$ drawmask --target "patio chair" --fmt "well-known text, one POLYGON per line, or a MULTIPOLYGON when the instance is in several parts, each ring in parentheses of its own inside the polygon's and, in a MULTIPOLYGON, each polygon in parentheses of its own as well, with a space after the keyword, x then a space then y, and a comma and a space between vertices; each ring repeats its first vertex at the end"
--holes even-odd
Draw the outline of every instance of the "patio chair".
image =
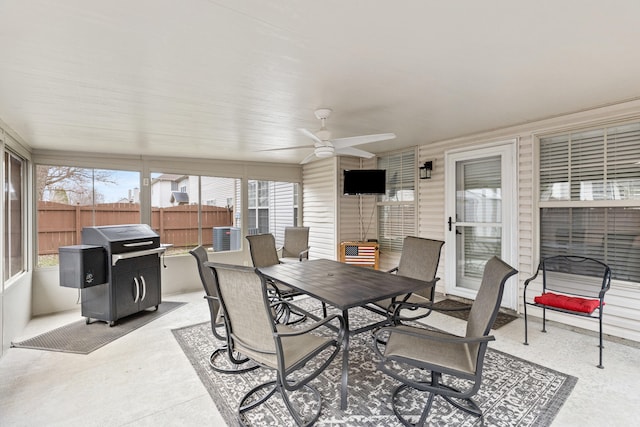
POLYGON ((282 247, 277 250, 280 252, 280 262, 284 263, 291 262, 298 262, 309 259, 309 246, 308 242, 309 236, 309 227, 285 227, 284 232, 284 243, 282 247))
POLYGON ((528 345, 528 325, 527 306, 534 306, 542 308, 542 332, 546 332, 546 311, 550 310, 567 314, 598 319, 599 327, 599 362, 597 367, 603 369, 603 319, 604 299, 606 292, 610 289, 611 277, 611 270, 609 266, 601 261, 587 257, 572 255, 557 255, 545 258, 541 261, 534 275, 525 280, 523 293, 524 309, 525 337, 524 345, 528 345), (542 279, 542 294, 534 297, 532 301, 527 298, 528 286, 540 275, 542 279))
MULTIPOLYGON (((387 272, 420 280, 433 284, 420 290, 390 299, 381 300, 367 306, 368 309, 390 318, 390 323, 399 322, 398 311, 399 306, 406 308, 410 306, 395 303, 404 302, 416 304, 433 304, 435 292, 435 282, 440 279, 435 277, 444 241, 408 236, 403 240, 403 247, 398 266, 387 272)), ((423 313, 421 318, 432 312, 430 308, 427 313, 423 313)))
POLYGON ((460 337, 439 331, 404 325, 382 328, 376 335, 389 334, 383 351, 374 339, 374 350, 382 360, 378 365, 379 369, 402 383, 392 394, 392 406, 395 414, 404 426, 424 425, 435 397, 441 396, 452 405, 475 416, 482 416, 482 411, 471 398, 480 389, 484 359, 489 341, 496 339, 488 333, 498 313, 506 280, 518 271, 495 256, 486 263, 481 284, 469 315, 465 337, 460 337), (417 422, 413 423, 402 412, 402 404, 414 393, 422 394, 421 392, 428 393, 425 405, 417 422), (447 381, 460 379, 464 381, 465 389, 460 390, 443 382, 443 375, 446 375, 447 381))
MULTIPOLYGON (((249 243, 249 248, 253 266, 257 268, 270 266, 281 263, 280 261, 275 243, 275 239, 273 234, 265 234, 249 235, 245 237, 249 243)), ((292 308, 288 305, 278 306, 277 320, 282 323, 292 324, 302 322, 306 320, 306 315, 292 308)), ((293 297, 301 295, 301 293, 291 288, 280 283, 269 281, 269 289, 273 299, 291 300, 293 297)))
POLYGON ((269 295, 267 282, 253 268, 209 263, 216 276, 216 286, 226 318, 228 344, 230 348, 247 355, 259 365, 276 371, 275 379, 255 386, 240 399, 238 411, 242 425, 249 425, 249 412, 265 402, 278 391, 288 411, 299 426, 307 426, 312 424, 319 418, 322 404, 320 393, 308 383, 317 377, 333 360, 340 351, 344 333, 344 319, 339 315, 332 315, 304 328, 294 328, 276 322, 273 316, 273 308, 278 305, 288 305, 287 301, 280 300, 273 302, 269 295), (325 329, 323 336, 316 333, 325 329), (337 331, 328 328, 333 326, 337 331))
MULTIPOLYGON (((202 246, 198 246, 188 252, 196 259, 198 270, 203 286, 205 293, 205 298, 208 303, 210 314, 212 332, 215 338, 226 343, 226 336, 219 330, 224 327, 224 316, 222 312, 215 284, 215 276, 212 270, 203 264, 208 261, 207 250, 202 246)), ((216 347, 209 357, 209 363, 212 369, 218 372, 225 373, 241 373, 250 371, 259 367, 247 358, 237 354, 230 353, 226 344, 216 347), (229 355, 229 360, 223 360, 222 356, 226 353, 229 355)))

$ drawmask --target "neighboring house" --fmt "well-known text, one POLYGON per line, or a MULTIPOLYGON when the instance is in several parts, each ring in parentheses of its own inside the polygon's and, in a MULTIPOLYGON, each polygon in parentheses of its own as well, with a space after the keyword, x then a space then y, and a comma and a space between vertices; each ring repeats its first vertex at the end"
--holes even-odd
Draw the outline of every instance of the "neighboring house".
POLYGON ((161 174, 155 177, 152 177, 151 184, 151 206, 156 207, 163 207, 174 206, 178 204, 173 197, 174 192, 179 192, 180 184, 186 180, 188 181, 188 177, 184 175, 161 174))

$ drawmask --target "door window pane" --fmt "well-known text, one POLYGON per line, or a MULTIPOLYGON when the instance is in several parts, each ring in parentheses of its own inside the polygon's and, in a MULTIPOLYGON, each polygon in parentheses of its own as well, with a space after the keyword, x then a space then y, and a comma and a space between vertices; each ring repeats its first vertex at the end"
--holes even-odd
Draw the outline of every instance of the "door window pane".
POLYGON ((478 290, 479 289, 485 265, 488 260, 494 256, 500 257, 502 245, 501 240, 501 227, 456 226, 456 230, 457 274, 458 286, 470 289, 478 290))
POLYGON ((456 276, 457 286, 468 289, 478 290, 481 282, 484 266, 492 256, 501 256, 502 244, 502 199, 501 156, 494 156, 486 158, 456 161, 456 223, 455 230, 456 246, 456 276))
POLYGON ((457 222, 473 222, 494 223, 501 222, 502 203, 500 157, 479 160, 457 162, 457 168, 456 195, 457 199, 456 208, 457 222))

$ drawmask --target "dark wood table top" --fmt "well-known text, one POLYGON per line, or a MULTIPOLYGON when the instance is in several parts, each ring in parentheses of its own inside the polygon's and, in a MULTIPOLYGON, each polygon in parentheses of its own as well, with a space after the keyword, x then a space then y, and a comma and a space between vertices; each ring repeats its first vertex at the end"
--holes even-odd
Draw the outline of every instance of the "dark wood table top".
POLYGON ((364 305, 376 301, 412 292, 434 284, 424 281, 396 275, 381 271, 325 259, 317 259, 294 263, 280 264, 258 268, 263 275, 276 281, 282 283, 342 310, 364 305))

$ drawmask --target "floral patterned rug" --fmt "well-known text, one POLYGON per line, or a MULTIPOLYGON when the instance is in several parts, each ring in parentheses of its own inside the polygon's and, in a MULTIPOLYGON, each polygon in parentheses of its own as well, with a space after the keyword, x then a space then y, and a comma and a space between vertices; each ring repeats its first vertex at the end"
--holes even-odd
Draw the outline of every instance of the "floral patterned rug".
MULTIPOLYGON (((578 379, 490 348, 486 355, 482 386, 473 399, 484 412, 483 418, 476 418, 453 407, 441 398, 436 398, 427 421, 428 425, 457 426, 549 426, 575 385, 578 379)), ((320 376, 311 383, 322 394, 322 412, 316 426, 400 426, 399 422, 393 412, 390 402, 391 393, 399 383, 376 369, 378 361, 371 347, 372 341, 370 332, 354 336, 350 341, 348 407, 345 411, 340 409, 340 389, 341 359, 339 355, 320 376)), ((174 335, 229 426, 239 425, 239 418, 236 412, 239 401, 246 392, 258 384, 271 380, 275 377, 274 372, 264 368, 241 374, 220 374, 209 368, 208 359, 213 349, 223 343, 213 338, 209 323, 207 322, 173 330, 174 335)), ((252 425, 294 426, 294 422, 278 395, 250 412, 249 421, 252 425)), ((349 311, 351 327, 375 320, 372 316, 377 316, 366 310, 357 308, 349 311)), ((419 415, 425 401, 425 395, 407 396, 405 409, 419 415)), ((308 403, 303 394, 292 398, 302 407, 308 403)), ((311 306, 307 300, 305 308, 316 310, 315 305, 311 306)))

